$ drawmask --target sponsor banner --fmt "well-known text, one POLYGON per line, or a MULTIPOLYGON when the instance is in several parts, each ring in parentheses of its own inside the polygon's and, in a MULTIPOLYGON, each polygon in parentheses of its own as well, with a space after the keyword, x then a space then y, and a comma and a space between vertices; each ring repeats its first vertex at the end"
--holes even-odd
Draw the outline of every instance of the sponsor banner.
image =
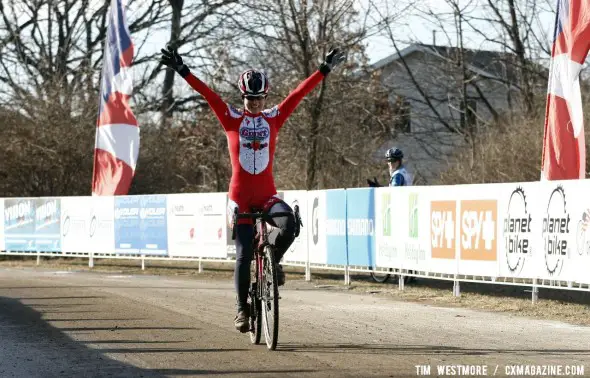
POLYGON ((588 195, 590 188, 590 180, 578 180, 576 185, 566 182, 568 189, 576 198, 575 203, 577 204, 574 209, 572 223, 573 232, 575 232, 575 248, 572 252, 575 260, 574 269, 574 276, 577 282, 586 283, 590 284, 590 199, 588 195))
POLYGON ((390 268, 397 268, 401 269, 404 255, 403 250, 403 234, 402 228, 400 223, 402 218, 396 216, 398 210, 402 202, 402 198, 397 191, 393 190, 400 188, 384 187, 374 189, 375 207, 375 250, 375 259, 377 267, 390 268))
POLYGON ((521 184, 505 184, 495 187, 498 194, 498 210, 500 225, 500 236, 498 240, 499 264, 500 276, 506 277, 529 278, 539 277, 541 272, 544 268, 542 246, 539 242, 541 226, 540 216, 542 212, 542 207, 539 201, 539 183, 523 183, 521 184))
POLYGON ((458 270, 458 260, 459 256, 458 247, 459 223, 458 212, 458 204, 456 192, 449 186, 443 186, 440 191, 430 192, 429 221, 429 235, 430 271, 438 273, 455 274, 458 270))
MULTIPOLYGON (((4 221, 3 221, 1 222, 0 223, 0 251, 4 251, 6 250, 4 236, 4 221)), ((4 199, 0 199, 0 210, 3 215, 4 213, 4 199)))
POLYGON ((309 261, 313 264, 327 264, 327 246, 326 227, 327 223, 326 212, 326 191, 317 190, 308 192, 308 203, 309 225, 307 229, 309 239, 308 243, 309 247, 309 261))
POLYGON ((308 210, 307 191, 303 190, 292 191, 284 191, 284 201, 294 210, 296 205, 298 206, 300 215, 303 225, 300 230, 300 234, 294 241, 283 257, 283 261, 288 262, 293 262, 306 263, 308 256, 308 245, 309 239, 308 235, 311 235, 311 225, 308 219, 308 210))
POLYGON ((335 189, 333 190, 326 190, 326 219, 324 231, 326 235, 326 248, 327 264, 334 265, 347 265, 347 239, 346 212, 347 194, 345 189, 335 189))
POLYGON ((498 186, 480 185, 466 185, 454 190, 460 195, 458 202, 458 234, 459 256, 458 270, 460 274, 489 276, 496 277, 499 273, 498 242, 500 226, 498 215, 498 203, 497 196, 498 186))
POLYGON ((114 221, 115 234, 116 252, 120 254, 134 254, 167 255, 167 220, 166 195, 143 195, 141 196, 119 196, 115 197, 115 223, 114 221))
POLYGON ((541 252, 543 257, 540 278, 556 280, 574 280, 578 269, 575 265, 584 261, 583 256, 577 252, 577 221, 583 219, 584 199, 589 196, 580 189, 580 182, 541 182, 539 205, 539 211, 541 252))
POLYGON ((375 221, 374 190, 373 188, 346 189, 346 207, 348 247, 348 264, 354 266, 360 266, 371 267, 375 266, 375 221))
POLYGON ((195 237, 197 244, 196 256, 216 258, 227 258, 227 248, 226 205, 226 197, 225 193, 203 193, 196 195, 196 222, 195 237))
POLYGON ((142 254, 157 255, 167 255, 167 214, 166 195, 143 195, 139 196, 140 214, 140 230, 141 238, 140 251, 142 254))
POLYGON ((71 253, 114 253, 114 223, 113 219, 114 197, 108 196, 95 196, 91 197, 61 197, 61 234, 62 252, 71 253))
POLYGON ((5 247, 7 251, 36 251, 35 235, 36 221, 35 215, 36 205, 36 198, 6 198, 4 201, 4 231, 5 247))
POLYGON ((402 268, 417 271, 428 271, 430 263, 430 255, 429 251, 430 239, 430 212, 428 191, 423 188, 413 187, 398 188, 394 187, 391 190, 400 189, 399 194, 402 200, 401 207, 397 208, 398 214, 395 216, 402 220, 399 225, 403 236, 403 261, 402 268))
POLYGON ((167 221, 168 231, 168 252, 170 256, 179 257, 194 257, 198 255, 198 248, 196 235, 197 219, 197 205, 196 194, 173 194, 167 196, 167 211, 168 217, 167 221))
POLYGON ((115 252, 121 254, 139 254, 141 246, 140 213, 140 209, 139 196, 116 196, 114 203, 114 221, 115 243, 115 252))
POLYGON ((61 198, 36 198, 35 203, 35 243, 37 251, 50 252, 61 252, 61 219, 60 215, 61 209, 61 198))

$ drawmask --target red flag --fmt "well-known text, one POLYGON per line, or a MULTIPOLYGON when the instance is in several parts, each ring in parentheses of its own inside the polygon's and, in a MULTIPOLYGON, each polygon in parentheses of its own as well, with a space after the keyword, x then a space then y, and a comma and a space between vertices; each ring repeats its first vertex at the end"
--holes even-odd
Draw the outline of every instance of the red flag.
POLYGON ((105 45, 101 86, 101 93, 96 133, 92 190, 92 195, 124 195, 128 193, 135 170, 139 149, 139 126, 128 102, 132 93, 133 85, 130 71, 134 50, 126 19, 124 6, 125 0, 111 0, 107 38, 105 45))
POLYGON ((586 157, 582 105, 579 81, 579 75, 583 64, 590 48, 590 0, 557 0, 556 22, 550 67, 545 123, 542 162, 542 179, 554 180, 585 179, 586 157))

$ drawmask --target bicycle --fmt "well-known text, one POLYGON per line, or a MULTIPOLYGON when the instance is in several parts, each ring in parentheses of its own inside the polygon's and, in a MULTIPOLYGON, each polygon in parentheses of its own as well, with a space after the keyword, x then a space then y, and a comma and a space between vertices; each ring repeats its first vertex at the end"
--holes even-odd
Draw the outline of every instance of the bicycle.
POLYGON ((255 266, 248 297, 250 309, 250 339, 252 344, 259 344, 261 339, 262 327, 264 325, 265 342, 269 350, 275 350, 278 342, 279 320, 279 294, 275 256, 274 251, 268 240, 269 227, 273 217, 277 217, 294 215, 296 224, 295 237, 298 237, 300 228, 302 224, 299 214, 299 207, 295 205, 294 213, 286 212, 278 212, 271 215, 259 209, 251 209, 252 213, 239 213, 237 207, 234 211, 232 233, 232 241, 236 236, 236 227, 239 219, 251 219, 255 221, 255 235, 253 239, 253 261, 255 266))

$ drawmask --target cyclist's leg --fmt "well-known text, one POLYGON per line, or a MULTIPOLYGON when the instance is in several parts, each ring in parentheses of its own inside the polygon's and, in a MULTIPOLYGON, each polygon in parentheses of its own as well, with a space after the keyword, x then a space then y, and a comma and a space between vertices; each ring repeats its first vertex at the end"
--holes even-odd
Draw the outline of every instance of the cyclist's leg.
POLYGON ((252 242, 254 235, 254 228, 252 224, 237 224, 235 244, 236 248, 236 263, 234 275, 234 281, 237 298, 237 314, 235 322, 236 328, 243 332, 247 332, 248 319, 249 315, 247 302, 250 283, 250 267, 253 255, 252 242))
MULTIPOLYGON (((252 242, 254 235, 254 227, 251 220, 241 219, 236 226, 235 242, 236 252, 236 261, 234 275, 234 283, 236 295, 237 314, 235 320, 235 327, 242 332, 248 331, 249 316, 247 302, 250 283, 250 266, 253 255, 252 242)), ((234 209, 239 205, 230 199, 227 210, 229 219, 233 219, 234 209)), ((240 212, 245 211, 240 205, 240 212)))
MULTIPOLYGON (((274 247, 276 260, 278 264, 295 239, 295 217, 291 208, 287 203, 281 201, 276 203, 270 208, 269 213, 273 220, 273 224, 274 228, 270 231, 268 239, 270 244, 274 247), (272 213, 281 213, 283 212, 289 212, 292 214, 288 216, 278 216, 274 217, 272 213)), ((278 265, 278 276, 279 285, 283 285, 285 280, 281 265, 278 265)))

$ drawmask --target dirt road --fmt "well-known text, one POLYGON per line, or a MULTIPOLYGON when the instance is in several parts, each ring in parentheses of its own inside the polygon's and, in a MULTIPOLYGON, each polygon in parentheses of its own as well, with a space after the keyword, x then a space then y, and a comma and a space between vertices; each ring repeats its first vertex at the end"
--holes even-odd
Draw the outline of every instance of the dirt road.
POLYGON ((488 376, 516 372, 507 366, 520 364, 584 366, 584 373, 590 376, 590 328, 554 322, 463 309, 441 308, 419 304, 400 302, 371 295, 319 289, 302 281, 291 281, 282 289, 280 334, 278 350, 270 353, 263 345, 250 345, 248 336, 233 330, 234 300, 232 284, 226 280, 200 280, 179 278, 25 269, 0 269, 0 377, 50 377, 79 376, 112 377, 191 376, 258 377, 263 376, 302 377, 417 376, 417 365, 430 365, 432 377, 437 375, 437 365, 486 365, 488 376))

